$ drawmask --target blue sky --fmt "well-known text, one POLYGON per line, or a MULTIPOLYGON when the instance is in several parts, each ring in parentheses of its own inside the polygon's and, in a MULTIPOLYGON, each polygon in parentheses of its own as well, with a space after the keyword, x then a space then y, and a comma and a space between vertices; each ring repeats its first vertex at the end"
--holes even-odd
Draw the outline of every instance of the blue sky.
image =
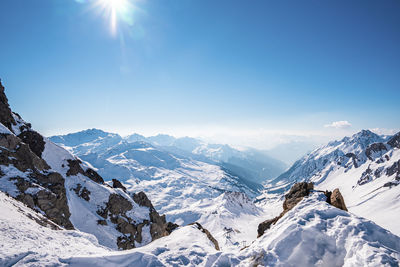
POLYGON ((34 128, 46 135, 64 133, 94 127, 125 134, 136 132, 149 135, 161 132, 177 135, 199 135, 243 145, 266 146, 284 141, 289 137, 298 138, 307 137, 325 140, 367 128, 388 132, 400 128, 400 2, 395 0, 371 1, 326 1, 158 0, 130 1, 134 6, 128 21, 119 18, 116 33, 111 32, 110 22, 101 9, 92 7, 96 1, 52 0, 1 0, 0 5, 1 58, 0 73, 12 108, 33 124, 34 128))

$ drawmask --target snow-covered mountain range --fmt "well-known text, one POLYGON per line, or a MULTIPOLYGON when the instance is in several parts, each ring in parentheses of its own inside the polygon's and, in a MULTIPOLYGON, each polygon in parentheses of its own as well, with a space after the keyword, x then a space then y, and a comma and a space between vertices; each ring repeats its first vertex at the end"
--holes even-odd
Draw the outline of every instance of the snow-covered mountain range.
MULTIPOLYGON (((167 135, 161 134, 154 136, 147 137, 137 134, 122 137, 117 134, 109 133, 96 129, 89 129, 83 131, 69 134, 49 137, 53 142, 60 144, 66 147, 75 154, 83 158, 89 162, 97 160, 95 165, 99 166, 100 172, 106 162, 99 162, 101 159, 109 161, 110 157, 118 155, 123 158, 133 159, 137 161, 139 165, 160 167, 172 169, 176 167, 178 163, 172 158, 187 158, 212 164, 216 164, 253 182, 257 183, 261 183, 269 179, 276 177, 286 169, 286 164, 269 156, 265 152, 252 149, 248 149, 241 151, 233 148, 228 145, 216 144, 210 144, 195 138, 187 137, 177 138, 167 135), (124 157, 120 156, 124 152, 135 146, 145 146, 148 151, 154 153, 154 157, 144 153, 129 154, 124 157), (160 156, 160 160, 155 159, 160 156), (106 150, 109 154, 105 155, 106 150)), ((136 177, 140 179, 146 179, 152 174, 140 174, 137 170, 142 168, 137 168, 131 174, 127 169, 117 178, 128 177, 136 177)), ((119 175, 118 170, 113 170, 112 176, 119 175)), ((105 177, 109 174, 104 173, 105 177)))
POLYGON ((400 212, 400 170, 400 133, 390 136, 380 136, 368 130, 363 130, 350 137, 346 137, 341 140, 331 142, 326 145, 316 149, 299 160, 287 171, 274 180, 267 191, 272 192, 285 191, 296 182, 303 181, 312 181, 318 188, 332 190, 338 187, 346 200, 346 204, 350 211, 358 215, 372 220, 400 236, 400 231, 397 225, 400 212))
POLYGON ((193 138, 176 138, 166 135, 159 135, 147 138, 136 134, 124 138, 116 134, 106 132, 96 129, 92 129, 61 136, 54 136, 50 139, 91 165, 107 180, 115 178, 123 181, 128 191, 143 191, 150 197, 156 209, 166 215, 168 220, 176 223, 185 225, 199 220, 209 208, 205 209, 205 201, 212 205, 212 200, 219 197, 225 192, 241 192, 250 198, 256 197, 261 191, 262 185, 247 178, 252 177, 253 169, 258 170, 265 166, 265 170, 274 162, 281 163, 266 156, 260 156, 260 161, 257 156, 263 153, 255 150, 243 152, 234 149, 226 145, 210 145, 193 138))
POLYGON ((3 87, 0 82, 0 266, 270 266, 398 266, 400 261, 400 239, 395 224, 398 220, 400 135, 380 137, 367 130, 317 149, 296 163, 288 171, 269 183, 261 195, 261 184, 254 182, 256 176, 246 179, 252 165, 259 174, 262 152, 256 151, 243 153, 227 146, 199 144, 197 139, 178 139, 163 135, 144 139, 136 134, 125 138, 98 130, 91 130, 64 136, 45 138, 37 132, 17 114, 11 111, 3 87), (301 180, 314 181, 318 190, 314 190, 312 184, 294 183, 301 180), (378 214, 380 219, 368 213, 367 208, 378 214), (291 191, 284 195, 291 185, 291 191))

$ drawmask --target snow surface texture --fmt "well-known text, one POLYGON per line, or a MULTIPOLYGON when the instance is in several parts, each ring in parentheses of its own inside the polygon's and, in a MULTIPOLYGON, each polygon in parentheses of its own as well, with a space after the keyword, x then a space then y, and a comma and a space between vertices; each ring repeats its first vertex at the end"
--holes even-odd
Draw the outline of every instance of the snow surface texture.
POLYGON ((0 257, 0 266, 14 266, 33 265, 37 266, 54 265, 61 265, 60 258, 69 257, 80 255, 87 255, 110 252, 110 250, 98 244, 97 240, 94 236, 78 231, 54 230, 40 225, 33 219, 42 220, 46 220, 41 214, 37 213, 14 199, 5 195, 6 193, 0 192, 0 257))
MULTIPOLYGON (((60 247, 64 248, 63 243, 53 242, 50 250, 47 242, 41 243, 42 253, 46 257, 37 259, 46 263, 64 264, 72 266, 219 266, 364 266, 398 266, 400 258, 400 238, 370 221, 361 218, 336 208, 326 203, 324 194, 313 193, 310 197, 304 199, 294 208, 286 214, 262 236, 240 251, 231 250, 217 251, 212 243, 206 236, 194 226, 187 226, 179 228, 170 235, 159 239, 143 247, 127 251, 111 252, 104 248, 93 248, 94 241, 87 235, 81 236, 76 234, 77 243, 72 245, 67 251, 58 252, 60 247), (95 253, 84 255, 88 250, 95 253)), ((32 225, 20 231, 18 238, 23 238, 39 230, 31 228, 38 228, 43 231, 44 237, 48 234, 54 239, 59 238, 57 234, 47 232, 37 225, 32 225)), ((28 261, 23 256, 33 254, 33 250, 37 251, 34 245, 37 241, 27 237, 23 245, 27 249, 16 259, 21 259, 23 264, 28 261)), ((13 252, 5 249, 2 253, 8 260, 13 252)), ((75 233, 75 231, 53 231, 60 234, 75 233)), ((24 218, 20 218, 21 223, 26 223, 24 218)), ((13 228, 13 224, 9 222, 8 227, 13 228)))
POLYGON ((389 146, 386 142, 391 137, 381 137, 369 131, 364 130, 350 137, 346 137, 339 141, 335 141, 313 151, 294 164, 290 169, 275 180, 276 184, 266 191, 273 192, 283 192, 289 188, 297 181, 310 181, 315 183, 317 189, 326 190, 332 190, 338 187, 344 198, 347 208, 352 212, 358 215, 369 219, 400 236, 400 229, 398 225, 400 210, 400 188, 396 172, 388 176, 388 169, 399 163, 400 159, 400 149, 389 146), (374 146, 380 148, 372 150, 374 146))

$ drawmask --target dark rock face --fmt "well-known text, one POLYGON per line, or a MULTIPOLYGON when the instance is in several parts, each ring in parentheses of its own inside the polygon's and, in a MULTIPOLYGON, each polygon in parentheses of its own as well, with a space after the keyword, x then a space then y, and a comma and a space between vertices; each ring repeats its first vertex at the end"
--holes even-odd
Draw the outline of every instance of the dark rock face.
POLYGON ((283 216, 278 216, 272 219, 268 220, 267 220, 263 222, 258 225, 257 234, 258 232, 258 237, 262 236, 266 230, 267 230, 281 218, 283 216))
POLYGON ((19 191, 19 195, 15 198, 24 203, 29 207, 34 209, 43 211, 48 219, 61 226, 70 229, 74 228, 69 219, 70 213, 67 201, 63 178, 59 173, 53 172, 48 172, 49 167, 45 161, 32 152, 28 145, 22 142, 21 139, 13 135, 0 135, 0 165, 13 166, 21 172, 28 173, 28 177, 10 177, 9 180, 14 183, 19 191), (35 193, 25 193, 30 188, 37 189, 39 185, 43 188, 35 193))
POLYGON ((353 153, 347 153, 345 156, 352 159, 353 164, 355 168, 358 168, 357 160, 357 156, 353 153))
MULTIPOLYGON (((123 250, 130 249, 135 247, 135 242, 142 243, 142 231, 143 227, 148 226, 150 227, 150 233, 153 240, 169 235, 172 231, 178 227, 176 224, 166 222, 165 216, 160 216, 144 193, 142 192, 133 195, 132 199, 138 204, 149 208, 149 214, 150 220, 145 220, 140 223, 132 220, 126 213, 134 208, 129 200, 118 194, 111 194, 107 203, 104 209, 100 209, 97 213, 105 219, 109 218, 111 222, 117 225, 116 229, 123 234, 117 240, 118 248, 123 250)), ((106 220, 99 220, 98 224, 103 225, 107 224, 106 220)))
POLYGON ((218 242, 211 234, 207 229, 203 228, 201 224, 197 222, 193 223, 188 225, 193 225, 197 227, 197 229, 198 229, 204 233, 205 233, 207 237, 214 245, 216 250, 220 250, 218 242))
POLYGON ((30 131, 25 131, 18 135, 18 136, 24 143, 28 144, 30 149, 39 157, 41 158, 43 152, 45 147, 45 143, 43 138, 40 134, 35 131, 29 130, 30 131))
POLYGON ((2 84, 0 79, 0 123, 1 123, 5 126, 11 131, 12 131, 12 125, 16 125, 16 123, 12 115, 12 112, 9 106, 7 97, 6 96, 4 91, 5 89, 2 84))
POLYGON ((81 184, 77 184, 77 187, 73 189, 78 196, 87 201, 91 200, 90 199, 90 196, 91 192, 85 187, 83 187, 83 190, 81 184))
MULTIPOLYGON (((312 183, 303 182, 294 184, 287 195, 285 195, 285 200, 283 204, 283 210, 280 215, 272 219, 264 221, 258 225, 258 237, 262 236, 266 230, 267 230, 273 225, 281 218, 290 210, 298 204, 303 198, 308 196, 314 188, 312 183)), ((338 208, 343 210, 348 211, 345 204, 343 197, 340 192, 338 188, 333 191, 334 192, 326 191, 324 193, 327 198, 326 202, 338 208)))
POLYGON ((394 164, 392 166, 386 169, 386 174, 387 176, 391 176, 395 174, 396 174, 395 180, 400 181, 400 160, 396 162, 394 162, 394 164))
POLYGON ((331 193, 329 202, 327 201, 329 203, 337 208, 342 209, 340 210, 348 211, 348 210, 345 204, 344 199, 340 192, 338 188, 337 188, 331 193))
POLYGON ((371 160, 373 160, 372 155, 372 153, 378 153, 380 152, 382 154, 387 151, 387 150, 386 146, 382 143, 373 143, 366 148, 365 152, 367 157, 371 160))
POLYGON ((125 193, 126 191, 126 187, 124 187, 120 181, 116 179, 112 179, 113 184, 112 185, 113 188, 119 188, 123 190, 125 193))
POLYGON ((283 208, 285 210, 283 211, 292 209, 297 203, 301 201, 304 197, 309 195, 311 190, 313 190, 313 183, 299 182, 301 183, 297 183, 290 189, 289 193, 285 195, 285 200, 283 204, 283 208))
POLYGON ((272 219, 268 220, 265 221, 259 224, 258 229, 258 237, 262 236, 266 230, 267 230, 281 218, 285 214, 301 201, 304 197, 308 196, 313 188, 313 183, 301 182, 294 185, 293 185, 289 192, 285 196, 285 200, 283 204, 283 212, 278 216, 272 219))
POLYGON ((104 180, 103 179, 98 173, 93 170, 89 168, 85 171, 82 168, 80 164, 82 163, 80 160, 76 159, 74 160, 68 160, 69 169, 66 174, 68 176, 73 176, 78 174, 79 173, 89 178, 95 182, 100 184, 104 184, 104 180))
POLYGON ((400 132, 396 134, 387 142, 391 147, 393 147, 400 148, 400 132))
POLYGON ((144 192, 140 192, 136 194, 133 194, 132 198, 135 202, 141 206, 149 207, 150 208, 154 208, 151 202, 148 198, 146 194, 144 192))

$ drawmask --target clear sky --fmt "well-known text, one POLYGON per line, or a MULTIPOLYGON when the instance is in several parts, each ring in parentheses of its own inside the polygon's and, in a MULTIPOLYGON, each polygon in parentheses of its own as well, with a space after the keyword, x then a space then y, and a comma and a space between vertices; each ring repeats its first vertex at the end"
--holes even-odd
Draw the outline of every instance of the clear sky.
POLYGON ((135 132, 144 134, 167 133, 175 135, 199 135, 243 145, 266 146, 280 142, 289 136, 296 137, 331 138, 367 128, 386 133, 400 129, 400 0, 369 1, 321 0, 316 1, 256 0, 144 0, 136 1, 116 0, 117 14, 114 21, 109 15, 113 8, 102 0, 0 0, 0 73, 12 108, 33 124, 34 128, 46 135, 58 134, 95 127, 124 134, 135 132))

